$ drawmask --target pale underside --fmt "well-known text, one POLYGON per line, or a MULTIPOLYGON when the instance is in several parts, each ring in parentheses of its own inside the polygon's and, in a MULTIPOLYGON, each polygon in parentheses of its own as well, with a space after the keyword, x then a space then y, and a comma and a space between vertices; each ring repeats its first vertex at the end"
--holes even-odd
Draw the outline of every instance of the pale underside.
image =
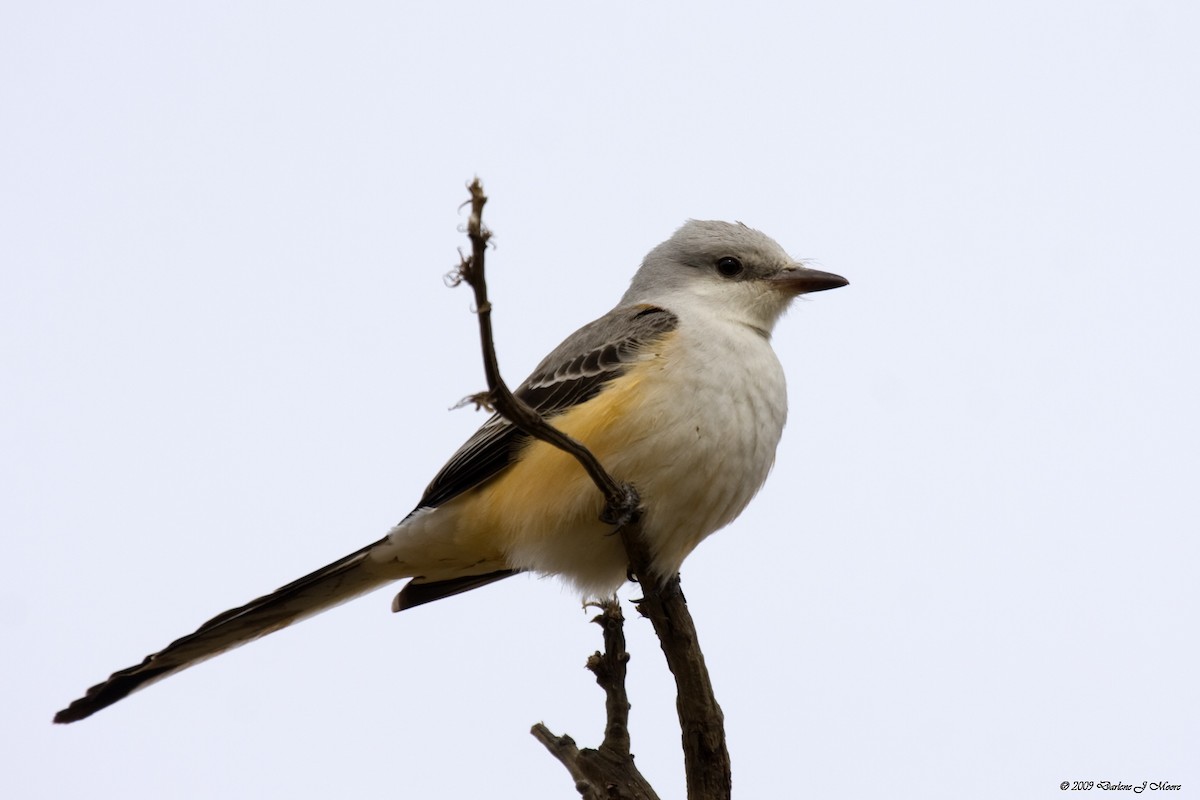
MULTIPOLYGON (((676 327, 641 349, 626 369, 592 398, 550 417, 555 426, 584 443, 617 479, 631 482, 639 489, 646 511, 642 527, 654 554, 654 572, 669 577, 701 539, 735 519, 763 484, 772 464, 787 412, 783 371, 762 332, 737 322, 722 320, 698 330, 682 315, 676 327)), ((419 508, 370 552, 370 561, 388 575, 438 581, 505 570, 526 570, 565 577, 586 596, 608 595, 627 579, 627 560, 619 537, 600 519, 603 497, 574 458, 541 441, 524 442, 514 463, 494 477, 432 509, 419 508)))

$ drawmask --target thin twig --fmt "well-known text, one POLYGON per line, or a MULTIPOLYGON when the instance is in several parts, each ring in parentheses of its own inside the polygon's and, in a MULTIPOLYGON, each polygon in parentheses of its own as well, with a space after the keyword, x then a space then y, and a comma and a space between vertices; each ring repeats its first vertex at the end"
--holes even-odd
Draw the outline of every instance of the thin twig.
POLYGON ((606 498, 604 521, 617 525, 626 525, 638 518, 640 499, 633 485, 616 481, 584 445, 548 424, 538 412, 512 393, 501 376, 495 351, 491 317, 492 306, 488 297, 485 273, 485 256, 491 233, 482 223, 482 212, 487 199, 479 179, 475 178, 469 186, 471 208, 467 231, 473 253, 461 261, 458 274, 472 287, 479 322, 481 345, 488 388, 486 403, 523 431, 568 453, 576 458, 606 498))
MULTIPOLYGON (((531 733, 568 771, 575 782, 577 789, 586 800, 591 800, 592 796, 587 793, 590 788, 590 781, 579 763, 580 751, 575 742, 570 736, 553 734, 543 723, 536 723, 531 729, 531 733)), ((594 795, 599 800, 603 795, 594 795)))
POLYGON ((593 604, 602 610, 593 620, 603 628, 604 650, 589 657, 587 665, 606 695, 606 723, 603 743, 596 749, 579 749, 571 737, 555 735, 540 722, 530 731, 569 771, 581 796, 588 800, 657 800, 657 794, 636 767, 631 753, 628 720, 630 705, 625 687, 626 666, 629 656, 625 649, 623 629, 624 619, 616 597, 593 604))
MULTIPOLYGON (((642 532, 639 495, 633 485, 615 480, 583 444, 557 430, 509 390, 501 377, 495 352, 485 274, 485 254, 491 234, 482 223, 482 210, 488 200, 477 177, 469 186, 471 210, 468 226, 472 255, 462 258, 458 275, 474 289, 488 392, 475 400, 490 406, 521 430, 576 457, 606 499, 603 521, 617 526, 628 556, 630 576, 640 582, 644 595, 637 609, 651 620, 678 688, 677 707, 681 725, 689 800, 727 800, 731 793, 730 763, 723 728, 723 715, 715 698, 695 629, 679 584, 679 576, 661 576, 651 573, 652 554, 642 532)), ((634 767, 629 750, 628 716, 629 704, 625 693, 624 636, 617 606, 618 619, 605 621, 605 652, 588 660, 606 694, 608 717, 604 742, 598 750, 579 750, 569 736, 557 737, 540 723, 531 732, 568 768, 584 800, 619 798, 655 800, 656 795, 634 767), (615 626, 620 638, 610 640, 610 628, 615 626)))
POLYGON ((593 604, 601 609, 601 613, 592 620, 603 628, 604 651, 598 651, 588 659, 586 666, 596 677, 597 682, 606 694, 606 722, 604 738, 601 747, 626 756, 630 754, 629 712, 631 707, 625 685, 629 657, 623 630, 625 620, 616 596, 593 604))

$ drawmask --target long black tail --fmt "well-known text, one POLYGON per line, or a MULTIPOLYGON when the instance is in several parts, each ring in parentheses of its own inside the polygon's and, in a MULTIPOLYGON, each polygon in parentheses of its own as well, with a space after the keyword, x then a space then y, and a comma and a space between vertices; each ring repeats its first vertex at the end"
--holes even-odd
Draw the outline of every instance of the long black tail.
POLYGON ((162 650, 146 657, 140 664, 118 671, 55 715, 54 723, 71 723, 85 718, 148 685, 203 661, 351 599, 395 579, 370 569, 366 558, 371 545, 245 605, 225 612, 208 621, 193 633, 176 640, 162 650))

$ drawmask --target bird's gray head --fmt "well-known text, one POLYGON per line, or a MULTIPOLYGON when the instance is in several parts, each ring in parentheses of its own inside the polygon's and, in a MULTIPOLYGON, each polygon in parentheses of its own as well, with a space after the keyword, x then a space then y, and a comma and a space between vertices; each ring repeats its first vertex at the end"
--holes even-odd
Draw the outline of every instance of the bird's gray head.
POLYGON ((848 282, 839 276, 810 269, 789 256, 777 242, 759 231, 740 223, 690 220, 669 239, 649 252, 622 300, 622 304, 649 303, 675 309, 685 305, 703 304, 711 310, 769 333, 792 299, 801 294, 844 286, 848 282))

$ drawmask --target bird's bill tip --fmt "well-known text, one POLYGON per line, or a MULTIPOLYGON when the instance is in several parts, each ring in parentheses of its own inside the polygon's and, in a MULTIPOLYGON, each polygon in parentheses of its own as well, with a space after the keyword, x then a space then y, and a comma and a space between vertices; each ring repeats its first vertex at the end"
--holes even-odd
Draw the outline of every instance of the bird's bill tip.
POLYGON ((780 288, 797 295, 838 288, 848 285, 849 281, 840 275, 804 267, 795 267, 784 272, 773 279, 775 284, 780 288))

